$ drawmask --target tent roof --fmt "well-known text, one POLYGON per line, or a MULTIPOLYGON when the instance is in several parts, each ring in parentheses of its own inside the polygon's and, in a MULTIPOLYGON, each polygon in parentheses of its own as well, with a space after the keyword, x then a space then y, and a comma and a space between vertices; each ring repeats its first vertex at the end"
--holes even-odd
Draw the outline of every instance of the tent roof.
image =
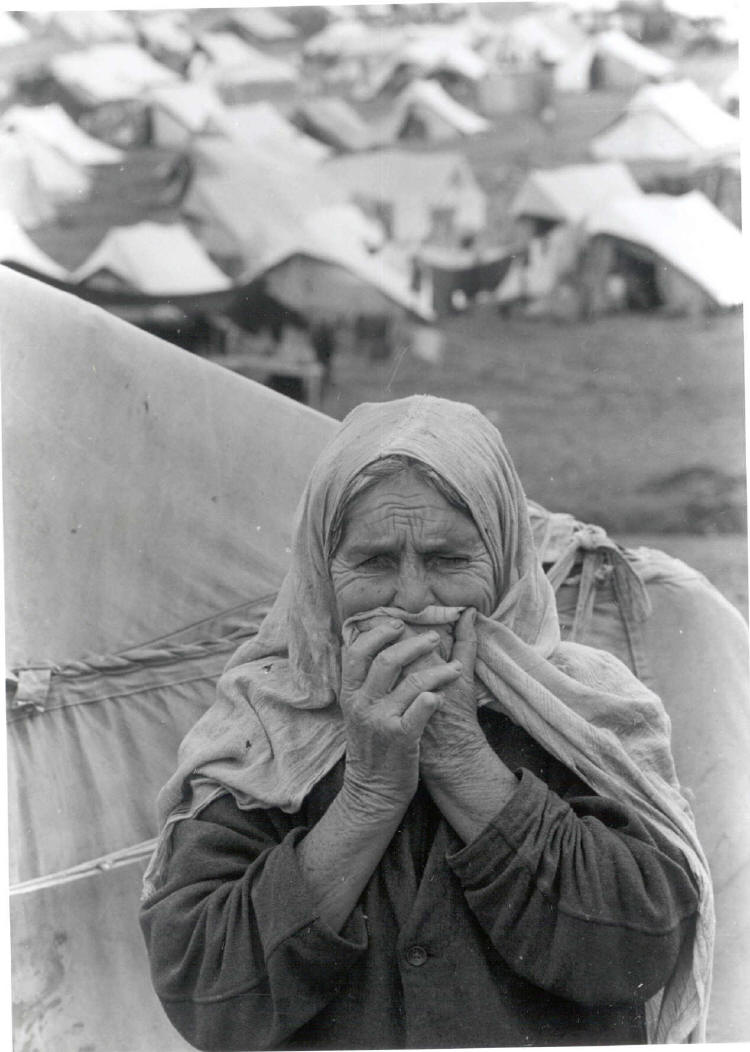
POLYGON ((322 30, 308 39, 303 48, 304 54, 310 57, 351 58, 369 55, 390 55, 404 41, 404 31, 398 27, 370 27, 355 18, 347 19, 332 22, 322 30))
POLYGON ((156 86, 149 91, 148 98, 154 105, 162 109, 192 133, 199 133, 207 129, 218 132, 226 107, 216 91, 210 85, 185 82, 156 86))
POLYGON ((15 217, 7 210, 0 208, 0 262, 20 264, 40 274, 59 280, 67 280, 67 271, 38 247, 24 231, 15 217))
POLYGON ((85 199, 91 188, 91 179, 84 168, 50 145, 45 140, 22 132, 3 132, 2 139, 16 144, 15 152, 26 158, 26 162, 33 172, 34 180, 49 201, 55 203, 63 203, 85 199))
POLYGON ((0 128, 16 131, 22 131, 45 142, 79 165, 93 165, 117 163, 125 157, 122 151, 100 141, 83 131, 58 104, 52 103, 44 106, 30 107, 19 105, 13 106, 0 116, 0 128))
POLYGON ((231 14, 232 21, 246 30, 259 40, 270 42, 282 41, 295 39, 298 34, 296 28, 276 10, 265 8, 248 7, 233 10, 231 14))
POLYGON ((287 147, 286 156, 292 157, 297 151, 301 159, 317 162, 330 155, 330 150, 314 139, 302 133, 271 104, 267 102, 260 102, 249 104, 240 104, 226 107, 218 124, 225 135, 247 147, 264 142, 272 152, 278 142, 281 149, 287 147))
POLYGON ((0 10, 0 47, 6 47, 18 45, 28 40, 30 35, 27 29, 22 25, 7 12, 0 10))
POLYGON ((475 82, 480 80, 488 73, 488 66, 484 59, 469 47, 454 40, 448 40, 442 36, 425 36, 408 42, 395 56, 394 64, 407 63, 418 66, 423 73, 427 74, 445 71, 457 74, 475 82))
POLYGON ((436 81, 420 80, 413 82, 405 88, 398 98, 395 105, 395 119, 398 130, 408 115, 416 110, 425 110, 434 114, 461 135, 473 135, 487 130, 490 126, 487 120, 454 100, 436 81))
POLYGON ((608 55, 639 71, 645 76, 660 79, 670 76, 675 68, 674 62, 639 43, 618 28, 599 33, 596 38, 596 51, 601 54, 608 55))
POLYGON ((24 228, 33 228, 54 219, 55 209, 49 194, 41 186, 31 159, 21 140, 15 135, 0 133, 0 207, 10 212, 24 228))
POLYGON ((351 193, 369 194, 385 200, 412 199, 426 203, 443 198, 446 187, 453 185, 458 174, 468 181, 474 182, 473 173, 464 155, 457 151, 418 152, 395 148, 391 148, 368 153, 335 158, 325 163, 323 170, 351 193))
POLYGON ((151 14, 146 13, 141 15, 138 20, 139 31, 150 47, 159 48, 172 53, 185 56, 192 52, 194 45, 194 40, 182 13, 178 11, 164 11, 159 13, 151 14))
POLYGON ((55 12, 52 18, 53 23, 75 42, 83 45, 113 41, 135 41, 136 31, 126 17, 116 11, 91 9, 89 10, 72 10, 55 12))
POLYGON ((359 115, 345 100, 335 97, 324 97, 306 100, 299 106, 298 111, 315 131, 319 131, 324 137, 342 148, 352 151, 365 150, 374 144, 374 136, 372 131, 359 115))
POLYGON ((179 79, 177 74, 152 58, 149 54, 133 44, 117 43, 101 45, 54 57, 50 63, 52 74, 61 84, 88 104, 95 105, 108 102, 130 100, 141 97, 146 90, 164 84, 177 83, 179 79))
POLYGON ((683 134, 703 150, 712 151, 739 149, 741 140, 741 122, 716 104, 692 81, 684 79, 673 83, 646 85, 638 90, 628 104, 625 112, 630 114, 651 111, 656 111, 677 127, 683 134))
POLYGON ((298 73, 291 64, 266 55, 230 32, 208 32, 200 35, 198 39, 199 45, 209 58, 209 66, 198 74, 198 79, 206 78, 220 82, 246 83, 293 82, 298 79, 298 73))
POLYGON ((625 166, 617 163, 571 165, 553 169, 536 169, 528 175, 510 206, 510 213, 515 216, 527 216, 569 223, 579 222, 591 211, 611 199, 639 195, 641 191, 625 166))
POLYGON ((585 225, 589 233, 610 235, 645 247, 686 275, 721 306, 736 306, 742 302, 744 279, 744 256, 741 232, 697 190, 681 196, 654 194, 611 200, 590 214, 585 225))
POLYGON ((167 225, 150 222, 143 222, 129 227, 116 227, 110 230, 88 259, 72 274, 72 280, 81 283, 89 281, 102 271, 108 271, 136 290, 155 296, 199 294, 225 290, 232 286, 230 280, 212 261, 187 228, 180 224, 167 225))
POLYGON ((87 653, 110 654, 154 640, 239 604, 274 593, 287 566, 294 508, 314 459, 336 425, 310 409, 147 334, 74 297, 0 267, 0 329, 3 333, 4 508, 5 512, 6 653, 9 666, 73 660, 87 653))

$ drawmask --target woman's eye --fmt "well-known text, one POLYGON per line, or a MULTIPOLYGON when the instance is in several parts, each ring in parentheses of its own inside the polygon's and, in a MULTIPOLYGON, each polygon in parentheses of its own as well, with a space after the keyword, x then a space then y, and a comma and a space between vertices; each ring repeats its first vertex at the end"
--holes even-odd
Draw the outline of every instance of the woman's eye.
POLYGON ((441 555, 433 557, 433 561, 439 566, 445 568, 454 568, 466 566, 470 561, 468 557, 464 556, 456 556, 441 555))
POLYGON ((363 569, 374 570, 388 569, 392 564, 392 560, 390 556, 382 554, 379 554, 366 559, 358 565, 363 569))

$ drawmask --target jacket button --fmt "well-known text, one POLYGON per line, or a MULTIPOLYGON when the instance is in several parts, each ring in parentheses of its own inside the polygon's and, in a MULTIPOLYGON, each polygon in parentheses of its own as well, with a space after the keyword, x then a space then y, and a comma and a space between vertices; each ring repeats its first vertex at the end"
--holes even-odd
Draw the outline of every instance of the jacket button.
POLYGON ((424 947, 417 945, 413 945, 406 950, 406 959, 409 964, 415 967, 420 967, 427 961, 428 955, 424 947))

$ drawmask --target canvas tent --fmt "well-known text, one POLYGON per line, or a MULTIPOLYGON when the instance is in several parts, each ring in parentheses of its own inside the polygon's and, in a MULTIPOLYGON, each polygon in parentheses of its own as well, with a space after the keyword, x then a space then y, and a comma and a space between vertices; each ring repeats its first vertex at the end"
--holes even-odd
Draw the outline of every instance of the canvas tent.
POLYGON ((149 88, 178 82, 177 74, 158 62, 136 45, 125 43, 95 45, 86 49, 57 56, 50 61, 51 74, 82 107, 94 107, 108 103, 139 99, 149 88))
POLYGON ((406 87, 396 101, 388 135, 392 140, 407 139, 431 142, 439 142, 480 133, 487 130, 490 126, 488 121, 453 99, 435 80, 416 80, 406 87))
POLYGON ((114 11, 91 9, 92 10, 58 11, 54 13, 51 20, 52 24, 80 46, 118 41, 123 42, 133 42, 136 35, 134 27, 123 14, 114 11))
POLYGON ((369 149, 375 144, 376 135, 345 100, 335 97, 319 97, 302 102, 295 112, 294 122, 305 132, 341 152, 356 152, 369 149))
MULTIPOLYGON (((722 307, 733 307, 742 303, 744 288, 744 256, 741 232, 697 190, 681 196, 651 194, 611 200, 588 215, 586 226, 589 236, 634 252, 637 258, 653 263, 653 275, 661 299, 674 309, 699 310, 707 304, 722 307)), ((599 278, 605 273, 604 256, 594 253, 591 268, 599 278)))
POLYGON ((230 32, 205 32, 197 38, 196 50, 189 64, 188 73, 190 79, 209 83, 215 86, 225 100, 230 103, 257 101, 272 92, 292 93, 298 79, 298 74, 294 67, 289 63, 264 54, 230 32))
MULTIPOLYGON (((27 202, 35 199, 35 204, 42 208, 37 220, 32 214, 29 218, 34 225, 44 221, 41 217, 49 212, 44 200, 52 207, 80 201, 86 198, 91 189, 91 178, 81 166, 73 162, 42 139, 24 132, 2 131, 0 135, 0 153, 16 159, 10 162, 20 174, 22 192, 27 202)), ((15 188, 11 186, 11 195, 15 197, 15 188)), ((29 224, 23 219, 23 226, 29 224)))
POLYGON ((230 18, 231 24, 252 42, 261 45, 269 45, 296 40, 298 33, 295 27, 277 10, 267 8, 247 7, 233 10, 230 18))
POLYGON ((154 296, 181 296, 216 292, 230 288, 231 281, 211 260, 200 245, 185 227, 179 224, 161 224, 150 222, 142 222, 133 226, 112 228, 90 256, 72 274, 72 281, 135 290, 154 296))
POLYGON ((151 113, 151 138, 154 145, 178 148, 187 145, 195 135, 219 134, 223 131, 224 104, 214 89, 207 85, 182 82, 156 87, 150 91, 147 98, 151 113))
POLYGON ((595 51, 590 70, 590 88, 603 88, 633 89, 645 83, 662 81, 673 75, 675 67, 672 61, 639 43, 619 29, 612 29, 599 34, 596 39, 595 51))
POLYGON ((42 187, 36 173, 34 164, 23 144, 16 135, 0 134, 0 208, 9 211, 25 229, 32 229, 53 219, 55 215, 55 208, 50 197, 42 187))
POLYGON ((7 12, 0 10, 0 49, 19 45, 29 39, 29 34, 28 30, 7 12))
POLYGON ((181 12, 170 11, 153 14, 145 13, 138 18, 138 32, 147 50, 160 60, 184 62, 192 52, 194 42, 186 20, 181 12))
MULTIPOLYGON (((99 1052, 183 1052, 187 1047, 167 1022, 150 986, 144 944, 135 920, 144 860, 156 830, 152 799, 175 766, 177 742, 212 701, 215 680, 233 648, 253 631, 286 569, 294 509, 312 463, 337 426, 334 421, 128 326, 97 309, 0 267, 0 328, 3 333, 3 393, 6 574, 6 650, 10 681, 8 728, 12 975, 17 1047, 72 1052, 91 1045, 99 1052)), ((671 716, 678 771, 692 793, 716 885, 719 931, 709 1041, 741 1040, 749 1030, 747 872, 750 854, 746 809, 735 806, 748 795, 747 652, 743 622, 702 578, 674 560, 653 561, 644 548, 627 559, 644 581, 651 614, 629 625, 671 716)), ((596 585, 593 627, 580 640, 602 645, 601 630, 623 642, 622 659, 631 663, 622 617, 608 585, 596 585)), ((534 520, 546 561, 554 562, 578 529, 537 511, 534 520)), ((557 593, 564 629, 569 634, 579 592, 566 582, 557 593)), ((594 568, 612 555, 582 543, 579 554, 594 568)))
POLYGON ((389 236, 399 242, 421 242, 436 232, 458 239, 479 233, 485 227, 487 201, 465 157, 456 151, 418 152, 392 148, 371 153, 335 158, 323 164, 323 171, 336 181, 352 200, 384 225, 389 236))
POLYGON ((61 281, 67 280, 66 270, 40 249, 31 239, 11 212, 0 207, 0 263, 22 266, 25 270, 41 275, 48 276, 61 281))
POLYGON ((640 194, 640 189, 624 165, 614 163, 580 164, 551 169, 535 169, 529 173, 510 205, 509 211, 514 217, 542 221, 546 223, 580 223, 588 213, 608 200, 640 194))
POLYGON ((24 133, 45 143, 67 158, 73 164, 84 167, 117 163, 125 157, 121 151, 90 136, 77 125, 57 103, 32 108, 21 105, 13 105, 0 116, 0 130, 24 133))
POLYGON ((642 177, 685 171, 720 157, 739 153, 741 134, 740 121, 719 107, 691 81, 683 80, 678 82, 642 87, 629 102, 623 114, 610 126, 592 140, 590 150, 594 158, 625 161, 642 177))
POLYGON ((218 122, 222 134, 245 149, 258 149, 292 163, 297 159, 303 164, 320 161, 330 155, 330 149, 315 139, 303 133, 288 120, 270 103, 262 101, 254 103, 234 105, 226 108, 218 122))
POLYGON ((595 48, 593 39, 579 27, 568 13, 554 10, 545 12, 524 14, 501 28, 488 43, 486 54, 491 55, 494 65, 506 64, 522 69, 538 68, 540 63, 553 68, 554 89, 564 92, 580 92, 589 90, 589 71, 595 48))

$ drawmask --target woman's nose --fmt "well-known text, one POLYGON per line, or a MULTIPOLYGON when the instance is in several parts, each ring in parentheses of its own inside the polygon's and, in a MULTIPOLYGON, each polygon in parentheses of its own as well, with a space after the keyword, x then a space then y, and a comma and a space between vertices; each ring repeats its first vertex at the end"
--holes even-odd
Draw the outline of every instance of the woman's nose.
POLYGON ((410 613, 418 613, 431 603, 432 599, 430 582, 424 568, 418 560, 410 559, 402 561, 399 573, 397 592, 394 598, 394 605, 410 613))

